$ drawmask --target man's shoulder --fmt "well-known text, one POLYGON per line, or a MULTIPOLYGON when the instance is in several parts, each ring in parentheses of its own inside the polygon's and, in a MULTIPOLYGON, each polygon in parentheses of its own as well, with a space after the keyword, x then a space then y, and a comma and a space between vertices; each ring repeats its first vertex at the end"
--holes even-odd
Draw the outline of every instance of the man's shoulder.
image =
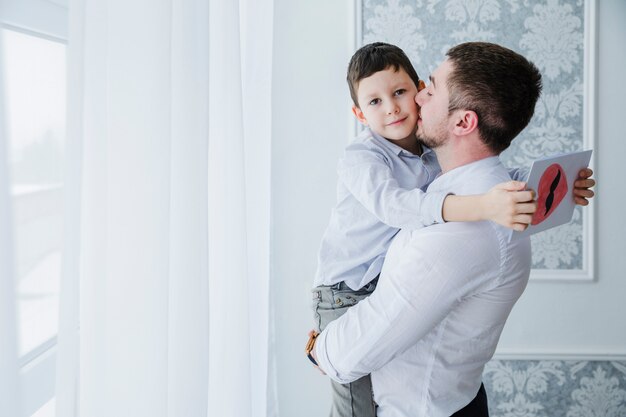
POLYGON ((449 222, 432 225, 419 230, 420 234, 427 236, 436 235, 446 239, 450 239, 450 236, 454 236, 473 235, 477 233, 484 233, 488 235, 494 235, 497 231, 492 222, 486 221, 476 221, 474 222, 449 222))
POLYGON ((471 244, 473 237, 479 236, 489 238, 497 238, 498 233, 498 229, 494 227, 494 224, 488 221, 480 221, 478 222, 447 222, 426 227, 418 230, 412 238, 417 239, 434 239, 453 240, 460 244, 471 244))
POLYGON ((405 245, 430 257, 435 256, 442 259, 453 259, 461 254, 466 258, 479 260, 486 257, 503 256, 504 252, 509 250, 511 246, 509 242, 507 229, 490 221, 481 221, 479 222, 451 222, 434 225, 411 231, 401 231, 400 233, 405 234, 405 245))

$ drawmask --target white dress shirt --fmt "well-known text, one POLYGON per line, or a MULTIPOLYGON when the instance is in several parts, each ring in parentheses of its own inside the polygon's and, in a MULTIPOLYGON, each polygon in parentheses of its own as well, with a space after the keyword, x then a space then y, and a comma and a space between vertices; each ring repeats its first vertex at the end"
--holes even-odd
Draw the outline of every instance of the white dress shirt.
POLYGON ((318 258, 318 265, 313 286, 333 285, 343 281, 354 290, 358 290, 379 275, 384 258, 392 239, 401 228, 412 229, 421 227, 425 224, 442 223, 442 206, 446 193, 435 192, 427 194, 423 191, 441 171, 434 152, 426 148, 421 156, 414 155, 366 128, 347 147, 338 167, 337 204, 332 211, 330 221, 321 242, 318 258))
MULTIPOLYGON (((506 320, 513 306, 524 290, 529 276, 531 260, 530 242, 528 238, 508 242, 508 230, 494 223, 485 221, 470 223, 445 223, 411 231, 402 230, 395 237, 389 249, 376 290, 370 297, 351 308, 340 318, 330 323, 319 336, 315 347, 319 365, 330 377, 345 384, 371 372, 375 400, 379 406, 378 417, 447 417, 468 404, 478 392, 485 363, 491 359, 506 320)), ((427 190, 465 195, 485 192, 498 183, 508 180, 509 176, 497 157, 490 157, 455 169, 437 178, 427 190)))

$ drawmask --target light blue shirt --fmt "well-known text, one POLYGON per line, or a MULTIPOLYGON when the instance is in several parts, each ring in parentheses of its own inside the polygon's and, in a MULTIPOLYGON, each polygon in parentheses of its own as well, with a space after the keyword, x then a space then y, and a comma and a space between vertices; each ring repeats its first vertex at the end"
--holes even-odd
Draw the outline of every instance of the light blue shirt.
POLYGON ((313 286, 332 285, 343 281, 351 288, 357 291, 379 275, 390 242, 400 229, 414 229, 437 223, 443 223, 442 214, 443 201, 448 193, 444 191, 425 194, 424 190, 439 174, 441 170, 433 151, 425 147, 422 156, 415 155, 394 144, 366 128, 347 147, 338 167, 337 204, 332 211, 330 221, 322 240, 318 260, 318 267, 313 286))

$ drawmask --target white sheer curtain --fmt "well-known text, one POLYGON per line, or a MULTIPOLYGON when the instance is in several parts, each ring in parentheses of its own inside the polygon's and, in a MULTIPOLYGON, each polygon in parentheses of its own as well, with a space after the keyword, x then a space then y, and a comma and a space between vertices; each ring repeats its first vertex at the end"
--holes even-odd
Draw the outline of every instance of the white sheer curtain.
POLYGON ((57 416, 264 416, 268 407, 269 215, 272 13, 272 0, 219 1, 215 0, 70 0, 68 127, 71 165, 68 170, 66 208, 73 224, 67 225, 57 375, 57 416))
MULTIPOLYGON (((14 246, 12 230, 12 220, 9 185, 8 148, 3 100, 4 80, 2 68, 2 39, 0 34, 0 414, 10 416, 20 416, 19 405, 17 346, 14 269, 14 246)), ((2 1, 0 1, 0 17, 2 13, 2 1)))

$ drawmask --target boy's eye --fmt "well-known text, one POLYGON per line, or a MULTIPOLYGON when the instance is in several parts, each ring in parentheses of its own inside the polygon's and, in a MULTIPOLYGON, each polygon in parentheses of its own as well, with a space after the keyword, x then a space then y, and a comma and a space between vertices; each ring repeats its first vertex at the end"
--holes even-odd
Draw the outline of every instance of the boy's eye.
POLYGON ((395 96, 399 96, 405 93, 406 91, 406 89, 398 89, 400 90, 396 90, 394 93, 395 96))
POLYGON ((376 98, 374 99, 373 99, 368 103, 371 105, 378 105, 376 104, 380 103, 380 99, 376 98))

